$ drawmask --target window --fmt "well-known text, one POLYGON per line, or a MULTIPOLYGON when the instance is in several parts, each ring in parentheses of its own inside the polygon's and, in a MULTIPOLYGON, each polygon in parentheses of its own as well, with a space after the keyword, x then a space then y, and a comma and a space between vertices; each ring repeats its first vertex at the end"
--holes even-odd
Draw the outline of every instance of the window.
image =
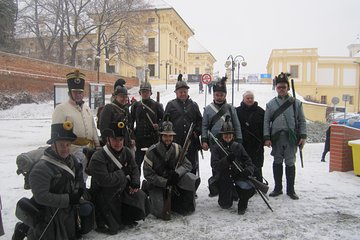
POLYGON ((175 68, 175 75, 177 75, 177 68, 175 68))
POLYGON ((200 60, 199 59, 198 55, 197 57, 195 57, 196 60, 200 60))
MULTIPOLYGON (((177 44, 175 44, 175 59, 177 56, 177 44)), ((175 74, 176 74, 176 73, 175 72, 175 74)))
POLYGON ((179 58, 181 61, 181 54, 182 50, 180 46, 179 53, 179 58))
POLYGON ((297 65, 291 65, 290 68, 291 77, 294 78, 296 78, 300 77, 298 75, 298 70, 299 66, 297 65))
POLYGON ((148 41, 148 46, 149 52, 155 52, 155 38, 149 38, 148 41))
POLYGON ((353 102, 354 98, 355 97, 351 96, 349 98, 349 104, 351 105, 355 104, 353 102))
POLYGON ((172 42, 173 41, 169 40, 169 54, 172 54, 172 42))
POLYGON ((150 77, 154 77, 155 75, 155 64, 148 64, 148 69, 150 70, 149 75, 150 77))
POLYGON ((321 102, 319 103, 323 104, 326 104, 327 102, 327 96, 321 96, 321 102))
POLYGON ((200 72, 200 70, 197 66, 195 69, 195 73, 197 76, 200 72))
POLYGON ((169 69, 169 74, 172 74, 172 66, 170 64, 169 69))
POLYGON ((115 66, 113 65, 109 65, 108 68, 108 73, 115 73, 115 66))
POLYGON ((155 18, 148 18, 148 23, 154 23, 155 22, 155 18))

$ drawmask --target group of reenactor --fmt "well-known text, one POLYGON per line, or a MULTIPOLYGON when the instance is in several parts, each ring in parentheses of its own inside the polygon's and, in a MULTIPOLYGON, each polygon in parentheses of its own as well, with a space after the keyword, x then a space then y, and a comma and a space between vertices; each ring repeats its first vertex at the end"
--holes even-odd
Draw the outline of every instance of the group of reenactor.
POLYGON ((234 201, 238 201, 238 214, 245 214, 249 200, 255 193, 255 186, 248 179, 253 175, 258 181, 263 182, 262 169, 264 158, 264 145, 273 147, 275 189, 269 196, 279 196, 282 192, 282 163, 285 158, 288 189, 287 194, 294 199, 298 198, 294 190, 295 167, 294 165, 297 146, 305 144, 306 128, 301 102, 288 95, 289 83, 286 74, 280 74, 276 79, 279 95, 268 103, 266 111, 258 106, 251 91, 245 91, 240 107, 236 108, 226 102, 226 77, 213 84, 213 102, 206 106, 201 114, 198 104, 191 99, 188 93, 189 87, 180 74, 175 87, 176 98, 168 102, 164 110, 163 105, 151 99, 152 87, 148 82, 141 83, 139 91, 141 100, 128 105, 128 92, 123 79, 115 81, 111 102, 106 104, 99 115, 98 124, 95 124, 91 109, 83 102, 85 77, 79 70, 66 75, 69 91, 69 100, 56 106, 52 118, 50 146, 45 151, 39 162, 35 164, 29 175, 29 181, 33 196, 32 201, 41 207, 41 216, 32 227, 21 221, 16 225, 13 239, 60 239, 75 239, 95 228, 96 231, 113 235, 127 227, 135 226, 139 220, 144 219, 149 213, 164 220, 169 220, 172 211, 185 216, 195 211, 196 191, 200 183, 199 164, 199 151, 211 151, 212 176, 209 180, 209 197, 218 196, 219 206, 226 209, 231 207, 234 201), (296 108, 286 108, 273 120, 272 115, 287 99, 292 99, 296 108), (300 137, 293 143, 289 143, 290 133, 300 137), (86 188, 87 176, 91 176, 90 188, 86 188), (141 171, 145 179, 140 183, 141 171), (102 137, 98 137, 98 128, 102 137))

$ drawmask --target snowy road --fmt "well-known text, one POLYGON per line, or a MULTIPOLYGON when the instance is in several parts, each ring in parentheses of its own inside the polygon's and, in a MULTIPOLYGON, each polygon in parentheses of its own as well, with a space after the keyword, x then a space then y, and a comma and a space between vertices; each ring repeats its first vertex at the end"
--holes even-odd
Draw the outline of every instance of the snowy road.
MULTIPOLYGON (((250 200, 248 210, 244 216, 237 215, 236 202, 230 210, 222 210, 217 204, 217 198, 208 198, 207 179, 211 173, 209 164, 210 156, 208 152, 204 152, 204 160, 200 160, 200 173, 202 181, 198 191, 197 208, 194 214, 184 217, 175 214, 171 221, 165 222, 150 216, 133 229, 128 229, 114 236, 109 236, 92 232, 84 236, 84 239, 173 239, 295 239, 308 239, 343 239, 356 240, 360 239, 360 178, 355 176, 352 172, 329 172, 328 162, 329 155, 326 163, 319 162, 324 144, 307 144, 303 150, 304 158, 304 168, 299 167, 301 162, 297 162, 297 175, 295 188, 301 200, 295 201, 285 195, 275 198, 270 198, 270 203, 275 212, 270 211, 260 197, 256 195, 250 200)), ((31 150, 39 146, 43 146, 50 135, 51 114, 54 106, 50 102, 43 104, 33 104, 17 106, 13 109, 0 112, 0 136, 1 142, 0 165, 0 191, 3 208, 2 213, 6 235, 0 238, 5 239, 11 239, 13 228, 17 220, 14 214, 15 206, 18 199, 25 195, 30 196, 30 192, 23 189, 23 177, 16 175, 15 159, 18 154, 31 150), (39 118, 44 120, 25 120, 39 118), (23 120, 8 120, 14 118, 23 120)), ((240 94, 236 94, 237 104, 241 99, 241 93, 249 89, 254 91, 256 99, 262 107, 274 94, 269 85, 241 85, 240 94)), ((272 170, 272 160, 270 156, 270 150, 266 149, 265 153, 264 176, 269 182, 271 191, 273 187, 272 170)), ((161 99, 164 104, 176 96, 173 92, 174 86, 169 84, 167 92, 165 86, 153 87, 161 92, 161 99)), ((204 106, 204 95, 197 93, 197 85, 193 84, 190 90, 190 97, 197 102, 201 110, 204 106)), ((129 91, 138 98, 137 89, 129 91)), ((207 105, 211 100, 213 95, 207 95, 207 105)), ((232 92, 228 91, 228 101, 231 97, 232 92)), ((232 86, 228 85, 229 91, 232 86)))

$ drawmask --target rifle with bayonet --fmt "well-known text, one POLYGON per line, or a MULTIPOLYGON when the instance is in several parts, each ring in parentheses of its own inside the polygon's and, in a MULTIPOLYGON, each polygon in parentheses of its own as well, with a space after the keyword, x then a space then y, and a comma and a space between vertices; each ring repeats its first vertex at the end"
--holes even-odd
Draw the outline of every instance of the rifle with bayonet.
MULTIPOLYGON (((300 129, 298 129, 299 125, 298 127, 298 122, 296 114, 296 100, 293 104, 293 109, 295 122, 295 126, 296 136, 298 132, 296 132, 300 129)), ((301 165, 302 169, 304 167, 303 163, 303 159, 302 148, 303 146, 298 145, 300 155, 301 165)), ((291 79, 292 89, 292 93, 295 100, 296 98, 294 82, 294 79, 291 79)))
MULTIPOLYGON (((273 212, 273 210, 270 205, 267 198, 266 193, 268 192, 269 186, 263 183, 258 181, 255 177, 251 176, 249 176, 248 179, 254 186, 255 189, 261 197, 266 204, 269 209, 273 212)), ((225 154, 227 157, 229 154, 229 153, 218 139, 209 131, 209 134, 210 136, 219 147, 225 154)), ((244 170, 240 164, 240 163, 235 160, 234 159, 233 164, 240 172, 244 171, 244 170)))
MULTIPOLYGON (((192 122, 189 129, 181 151, 178 157, 178 160, 175 169, 177 169, 184 161, 189 147, 191 143, 191 140, 195 124, 193 123, 192 122)), ((166 189, 164 202, 164 206, 162 214, 162 218, 165 220, 170 220, 171 218, 171 196, 173 188, 172 186, 168 186, 166 189)))

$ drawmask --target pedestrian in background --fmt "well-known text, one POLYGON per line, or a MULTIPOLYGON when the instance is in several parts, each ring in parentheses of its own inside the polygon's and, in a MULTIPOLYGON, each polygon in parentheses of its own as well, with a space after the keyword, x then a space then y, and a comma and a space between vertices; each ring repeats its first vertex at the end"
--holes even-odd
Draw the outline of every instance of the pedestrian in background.
POLYGON ((322 154, 321 161, 321 162, 325 162, 325 158, 326 154, 330 151, 330 139, 331 131, 331 127, 330 125, 326 131, 326 137, 325 141, 324 150, 322 154))

